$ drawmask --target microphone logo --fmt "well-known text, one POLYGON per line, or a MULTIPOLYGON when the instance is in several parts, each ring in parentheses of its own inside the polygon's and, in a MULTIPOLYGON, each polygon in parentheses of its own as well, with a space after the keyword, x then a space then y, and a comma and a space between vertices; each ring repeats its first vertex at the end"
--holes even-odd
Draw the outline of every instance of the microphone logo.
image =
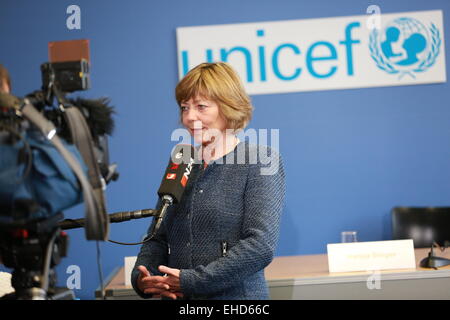
POLYGON ((186 168, 185 173, 184 171, 183 176, 181 180, 181 185, 184 187, 186 187, 187 181, 188 183, 189 176, 192 170, 192 167, 194 163, 194 159, 192 158, 191 158, 189 163, 187 167, 186 168))
POLYGON ((177 160, 182 158, 183 157, 183 153, 182 152, 178 152, 175 156, 175 160, 176 158, 177 160))
POLYGON ((174 173, 168 173, 166 177, 167 180, 175 180, 176 178, 176 174, 174 173))
POLYGON ((158 193, 159 197, 162 197, 166 195, 172 197, 174 203, 178 203, 181 199, 185 189, 189 183, 188 181, 190 177, 195 171, 195 159, 196 159, 194 146, 189 145, 177 145, 172 151, 171 156, 162 180, 158 193))

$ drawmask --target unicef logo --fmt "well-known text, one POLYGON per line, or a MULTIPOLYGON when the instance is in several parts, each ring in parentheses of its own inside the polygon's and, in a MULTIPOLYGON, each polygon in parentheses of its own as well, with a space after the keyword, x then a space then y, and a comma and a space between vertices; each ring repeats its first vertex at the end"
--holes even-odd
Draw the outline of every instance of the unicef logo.
POLYGON ((370 34, 369 45, 371 56, 380 69, 390 74, 398 74, 400 79, 407 74, 414 78, 414 73, 423 72, 430 68, 435 62, 440 51, 441 41, 440 34, 438 29, 433 23, 428 29, 418 20, 411 18, 398 18, 388 23, 383 30, 374 29, 370 34))

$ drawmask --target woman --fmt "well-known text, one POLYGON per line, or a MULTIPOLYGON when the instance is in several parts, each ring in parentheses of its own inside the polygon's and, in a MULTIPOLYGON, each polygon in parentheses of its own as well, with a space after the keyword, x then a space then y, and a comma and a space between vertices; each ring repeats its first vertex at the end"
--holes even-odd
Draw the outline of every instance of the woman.
POLYGON ((176 99, 180 107, 181 122, 200 145, 200 153, 204 166, 199 166, 197 174, 191 178, 180 203, 170 208, 157 235, 142 246, 132 273, 132 283, 136 292, 143 298, 155 297, 195 299, 269 299, 268 290, 264 276, 264 268, 272 261, 277 242, 285 189, 284 170, 279 155, 268 147, 252 145, 247 142, 240 142, 235 133, 244 128, 251 118, 252 108, 250 101, 237 74, 227 63, 202 63, 190 71, 176 86, 176 99), (268 153, 278 161, 275 171, 260 173, 268 166, 262 164, 257 156, 268 153))

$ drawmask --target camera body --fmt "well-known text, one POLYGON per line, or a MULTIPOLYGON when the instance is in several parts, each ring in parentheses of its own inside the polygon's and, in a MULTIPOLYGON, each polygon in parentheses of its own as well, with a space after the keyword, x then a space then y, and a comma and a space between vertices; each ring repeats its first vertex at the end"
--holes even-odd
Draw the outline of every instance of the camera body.
POLYGON ((50 62, 42 64, 41 67, 42 80, 43 88, 47 88, 54 84, 61 92, 70 93, 76 91, 80 91, 89 89, 91 85, 90 82, 89 63, 86 59, 82 59, 78 61, 55 62, 51 63, 50 62))
MULTIPOLYGON (((65 193, 60 197, 52 196, 62 189, 58 186, 72 186, 71 193, 76 197, 83 198, 81 188, 76 181, 68 180, 68 174, 73 172, 64 168, 67 164, 59 152, 31 137, 38 132, 31 122, 9 109, 0 107, 0 146, 2 154, 8 161, 0 161, 0 259, 8 268, 13 268, 12 281, 15 293, 5 299, 54 299, 56 279, 54 268, 67 253, 68 247, 68 236, 59 228, 59 222, 64 218, 62 211, 80 202, 69 200, 69 193, 65 193), (29 190, 29 187, 40 188, 38 183, 46 184, 40 190, 40 197, 33 191, 28 193, 14 194, 15 190, 29 190), (62 196, 69 201, 67 205, 54 209, 62 196), (4 179, 13 175, 18 179, 4 179), (12 181, 17 184, 11 188, 12 181), (35 212, 44 212, 40 216, 35 212)), ((104 183, 100 190, 101 196, 96 192, 97 201, 100 197, 103 210, 106 214, 103 191, 107 183, 118 178, 117 165, 109 163, 107 136, 112 134, 114 124, 112 118, 114 111, 108 104, 110 100, 103 98, 90 100, 81 98, 73 99, 65 98, 68 93, 90 89, 89 61, 84 59, 74 61, 48 62, 41 65, 42 89, 27 95, 27 98, 40 113, 56 127, 57 134, 70 149, 85 171, 93 190, 99 189, 91 180, 92 176, 104 183), (74 124, 67 114, 68 108, 73 108, 79 111, 83 126, 74 129, 74 124), (73 134, 77 131, 84 131, 79 137, 73 134), (91 151, 87 156, 87 148, 91 151), (81 151, 80 144, 85 150, 81 151)))

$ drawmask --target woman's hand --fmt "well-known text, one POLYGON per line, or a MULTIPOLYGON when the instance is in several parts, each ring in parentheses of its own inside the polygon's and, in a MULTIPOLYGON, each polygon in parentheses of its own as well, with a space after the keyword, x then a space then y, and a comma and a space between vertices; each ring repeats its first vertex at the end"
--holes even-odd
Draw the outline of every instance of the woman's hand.
POLYGON ((180 292, 181 289, 180 284, 180 278, 179 280, 180 274, 180 270, 178 269, 170 268, 162 265, 158 268, 161 273, 168 275, 164 277, 165 279, 164 283, 170 286, 170 291, 180 292))
MULTIPOLYGON (((137 266, 140 273, 137 281, 137 285, 140 291, 146 294, 152 294, 156 298, 163 296, 169 298, 173 299, 177 299, 177 297, 183 297, 183 294, 179 290, 179 279, 178 281, 178 285, 176 285, 176 281, 173 280, 173 276, 169 275, 166 271, 160 271, 168 274, 168 276, 155 276, 150 273, 145 266, 137 266), (174 284, 174 287, 173 287, 169 284, 174 284)), ((180 270, 163 267, 172 270, 178 270, 178 275, 180 270)))

